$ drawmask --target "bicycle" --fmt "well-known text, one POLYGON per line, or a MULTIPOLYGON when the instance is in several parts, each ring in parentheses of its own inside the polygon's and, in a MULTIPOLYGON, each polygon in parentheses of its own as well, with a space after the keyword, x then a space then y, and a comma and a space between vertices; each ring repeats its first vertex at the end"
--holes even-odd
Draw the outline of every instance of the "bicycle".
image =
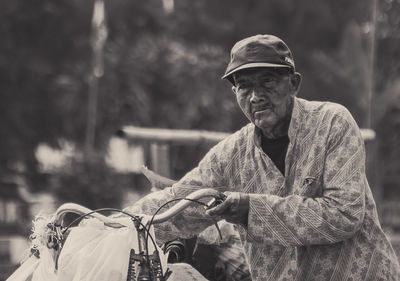
MULTIPOLYGON (((60 206, 57 210, 52 220, 46 225, 48 232, 46 247, 53 253, 55 271, 57 271, 59 258, 69 234, 70 227, 84 218, 91 217, 103 222, 105 226, 115 229, 126 227, 118 218, 103 216, 100 212, 107 211, 117 212, 123 214, 131 219, 136 230, 138 245, 138 249, 130 249, 128 264, 126 275, 122 280, 133 281, 166 281, 174 270, 170 270, 171 263, 167 269, 163 269, 159 251, 151 231, 151 227, 155 224, 164 222, 183 211, 193 202, 200 204, 207 208, 219 203, 224 199, 225 195, 213 189, 209 188, 196 191, 184 198, 179 198, 171 200, 160 207, 153 215, 147 225, 144 225, 141 217, 135 216, 118 209, 106 208, 95 210, 91 210, 83 206, 72 203, 67 203, 60 206), (69 213, 73 213, 80 216, 66 226, 63 226, 65 215, 69 213), (161 214, 157 213, 170 202, 180 201, 171 208, 161 214), (203 203, 198 199, 207 198, 213 198, 208 204, 203 203), (152 254, 149 251, 149 241, 153 246, 154 250, 152 254)), ((6 281, 21 281, 30 280, 39 264, 41 252, 37 249, 31 248, 31 255, 6 281)), ((215 222, 217 228, 220 236, 221 236, 218 226, 215 222)), ((173 249, 172 246, 169 250, 173 249)))

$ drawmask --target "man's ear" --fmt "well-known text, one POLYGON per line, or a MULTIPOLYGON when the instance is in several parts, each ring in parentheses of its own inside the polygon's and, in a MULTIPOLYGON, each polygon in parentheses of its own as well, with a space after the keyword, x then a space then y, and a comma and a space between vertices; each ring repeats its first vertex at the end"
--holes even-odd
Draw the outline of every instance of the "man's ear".
POLYGON ((296 95, 300 89, 301 81, 302 81, 302 77, 300 73, 296 72, 290 76, 290 82, 289 80, 291 90, 292 90, 294 95, 296 95))
POLYGON ((233 93, 236 94, 236 87, 233 85, 231 89, 232 89, 233 93))

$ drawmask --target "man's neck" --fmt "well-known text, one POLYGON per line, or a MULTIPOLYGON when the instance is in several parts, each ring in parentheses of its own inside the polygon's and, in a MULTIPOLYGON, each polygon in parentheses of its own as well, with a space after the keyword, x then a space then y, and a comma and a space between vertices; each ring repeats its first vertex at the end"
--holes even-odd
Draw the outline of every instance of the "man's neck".
POLYGON ((264 137, 268 138, 269 139, 275 139, 279 138, 288 134, 288 131, 290 122, 290 118, 288 118, 277 124, 273 128, 269 129, 264 128, 261 131, 264 137))

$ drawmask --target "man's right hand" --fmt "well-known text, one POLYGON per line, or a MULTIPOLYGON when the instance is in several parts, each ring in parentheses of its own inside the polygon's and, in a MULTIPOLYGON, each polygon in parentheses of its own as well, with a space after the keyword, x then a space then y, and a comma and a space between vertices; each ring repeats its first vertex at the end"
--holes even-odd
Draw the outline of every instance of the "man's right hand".
POLYGON ((237 192, 225 192, 226 198, 219 204, 211 208, 206 210, 206 213, 211 216, 218 216, 222 218, 231 223, 238 224, 247 225, 248 214, 249 210, 249 195, 245 193, 237 192))

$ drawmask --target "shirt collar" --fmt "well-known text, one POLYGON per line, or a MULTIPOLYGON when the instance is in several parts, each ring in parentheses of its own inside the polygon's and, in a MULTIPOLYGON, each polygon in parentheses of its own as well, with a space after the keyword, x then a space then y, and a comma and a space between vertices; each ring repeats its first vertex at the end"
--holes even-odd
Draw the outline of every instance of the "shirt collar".
POLYGON ((301 113, 303 110, 303 109, 300 98, 294 97, 293 105, 293 109, 291 118, 288 131, 288 136, 290 140, 290 142, 293 142, 295 138, 297 132, 299 128, 301 123, 300 121, 301 113))

